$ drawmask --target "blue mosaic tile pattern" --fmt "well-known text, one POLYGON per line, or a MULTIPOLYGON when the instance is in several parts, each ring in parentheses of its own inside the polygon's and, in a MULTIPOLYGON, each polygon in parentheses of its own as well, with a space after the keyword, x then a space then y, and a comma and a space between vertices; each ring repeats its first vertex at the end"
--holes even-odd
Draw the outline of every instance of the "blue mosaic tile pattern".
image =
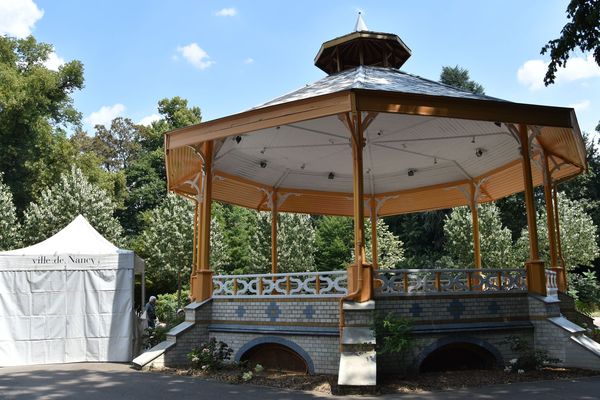
POLYGON ((498 315, 500 310, 501 310, 497 302, 495 301, 493 301, 489 303, 488 308, 488 312, 492 315, 498 315))
POLYGON ((417 303, 413 303, 410 309, 410 314, 411 312, 412 317, 421 317, 422 309, 422 307, 417 303))
POLYGON ((279 307, 276 302, 270 302, 268 307, 265 309, 267 317, 270 319, 271 322, 275 322, 280 315, 281 315, 281 311, 279 307))
POLYGON ((464 305, 457 299, 453 299, 448 305, 447 310, 452 316, 454 320, 456 320, 460 319, 465 309, 464 305))
POLYGON ((306 306, 303 311, 304 314, 307 319, 312 319, 315 313, 315 312, 314 308, 312 304, 310 304, 306 306))
POLYGON ((246 310, 244 306, 243 305, 239 305, 236 310, 236 314, 238 318, 243 318, 246 313, 246 310))

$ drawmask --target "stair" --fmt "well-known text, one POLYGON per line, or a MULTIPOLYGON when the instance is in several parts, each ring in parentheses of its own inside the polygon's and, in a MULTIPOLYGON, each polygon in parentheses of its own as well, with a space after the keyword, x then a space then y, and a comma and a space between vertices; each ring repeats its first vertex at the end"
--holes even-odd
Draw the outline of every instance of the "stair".
POLYGON ((372 301, 361 303, 348 302, 344 303, 343 307, 346 325, 342 329, 340 341, 341 349, 338 378, 338 385, 345 387, 375 387, 377 382, 376 378, 377 372, 376 354, 375 347, 376 341, 374 333, 371 328, 373 321, 373 314, 376 302, 372 301))
POLYGON ((564 344, 564 355, 561 360, 564 366, 582 368, 596 370, 600 370, 600 344, 585 335, 586 330, 561 316, 562 317, 548 318, 548 321, 560 329, 560 333, 554 336, 559 340, 560 335, 568 339, 564 344))
POLYGON ((567 293, 559 292, 560 307, 560 311, 562 315, 570 321, 578 325, 590 328, 594 326, 594 322, 593 318, 586 315, 576 310, 575 306, 575 302, 573 298, 569 295, 567 293))

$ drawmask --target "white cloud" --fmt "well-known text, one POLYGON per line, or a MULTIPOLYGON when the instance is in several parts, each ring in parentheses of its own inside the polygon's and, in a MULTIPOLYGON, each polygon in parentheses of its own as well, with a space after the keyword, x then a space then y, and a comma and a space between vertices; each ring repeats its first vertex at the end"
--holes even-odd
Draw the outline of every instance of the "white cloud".
POLYGON ((54 71, 58 71, 59 67, 65 64, 65 60, 54 52, 52 52, 44 63, 44 66, 49 69, 54 71))
MULTIPOLYGON (((556 83, 569 82, 600 76, 600 66, 597 65, 591 53, 587 58, 577 57, 571 57, 564 68, 558 68, 556 75, 556 83)), ((546 73, 548 63, 538 59, 526 61, 517 71, 517 77, 520 83, 532 90, 537 90, 544 87, 543 79, 546 73)))
POLYGON ((178 46, 177 50, 185 59, 195 67, 201 70, 205 69, 211 66, 214 62, 208 59, 210 58, 206 52, 195 43, 190 44, 185 46, 178 46))
POLYGON ((250 57, 247 58, 243 61, 245 65, 246 64, 252 64, 254 63, 254 59, 250 57))
POLYGON ((225 17, 231 17, 237 15, 237 11, 236 8, 230 7, 232 8, 224 8, 220 10, 215 13, 216 16, 225 17))
POLYGON ((30 35, 35 23, 44 15, 44 11, 39 9, 35 3, 31 0, 0 0, 0 34, 5 34, 19 38, 23 38, 30 35))
POLYGON ((125 105, 118 103, 111 106, 103 106, 97 111, 91 113, 85 120, 88 124, 92 126, 99 125, 109 125, 113 119, 122 115, 125 110, 125 105))
POLYGON ((143 125, 148 126, 152 124, 150 123, 157 121, 161 119, 160 115, 156 114, 152 114, 142 118, 138 123, 139 125, 143 125))
POLYGON ((574 108, 577 112, 581 112, 589 108, 591 104, 591 101, 587 99, 571 104, 568 105, 568 107, 574 108))

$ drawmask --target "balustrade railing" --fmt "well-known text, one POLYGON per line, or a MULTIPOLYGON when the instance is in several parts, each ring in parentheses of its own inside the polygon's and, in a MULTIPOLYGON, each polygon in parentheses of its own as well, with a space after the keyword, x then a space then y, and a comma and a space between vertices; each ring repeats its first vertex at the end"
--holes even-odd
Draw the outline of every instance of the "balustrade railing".
POLYGON ((270 274, 226 275, 218 275, 213 277, 213 298, 228 298, 235 297, 239 298, 274 297, 292 297, 296 296, 309 297, 341 297, 347 294, 347 271, 330 271, 325 272, 286 273, 270 274))
POLYGON ((547 296, 556 297, 558 296, 557 275, 555 271, 547 270, 545 271, 546 277, 546 282, 547 296))
POLYGON ((383 270, 377 271, 375 289, 376 295, 437 294, 460 293, 504 292, 527 291, 526 274, 525 269, 405 269, 403 270, 383 270))

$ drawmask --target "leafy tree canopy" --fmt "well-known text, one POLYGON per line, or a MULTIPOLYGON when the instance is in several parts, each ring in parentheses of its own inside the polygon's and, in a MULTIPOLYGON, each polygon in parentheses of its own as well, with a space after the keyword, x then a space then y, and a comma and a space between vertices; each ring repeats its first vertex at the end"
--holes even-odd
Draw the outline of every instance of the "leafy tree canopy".
POLYGON ((0 173, 0 250, 7 250, 17 248, 21 245, 21 233, 20 224, 17 218, 16 211, 13 201, 12 194, 8 186, 3 183, 2 177, 2 173, 0 173))
POLYGON ((61 173, 67 170, 73 154, 65 135, 61 131, 62 126, 80 124, 81 114, 74 108, 72 96, 73 92, 83 87, 83 64, 75 60, 62 65, 56 72, 44 66, 52 50, 52 46, 45 43, 39 43, 31 36, 22 40, 0 35, 0 147, 2 151, 0 155, 0 170, 5 173, 4 179, 13 192, 17 210, 22 211, 31 200, 46 186, 57 181, 61 173))
POLYGON ((81 213, 95 229, 110 241, 118 245, 122 244, 122 228, 114 215, 115 205, 105 191, 89 183, 89 182, 80 170, 73 167, 70 171, 61 175, 59 183, 42 191, 38 201, 29 205, 24 215, 24 233, 26 245, 36 243, 51 236, 63 228, 81 213))
POLYGON ((466 68, 463 68, 458 65, 454 67, 444 66, 440 75, 440 82, 463 90, 469 91, 476 94, 485 94, 485 91, 482 85, 470 79, 469 72, 466 68))
POLYGON ((569 21, 563 28, 559 38, 551 40, 541 48, 541 55, 545 54, 549 52, 551 59, 544 80, 546 86, 555 83, 557 68, 566 66, 567 61, 570 55, 576 48, 584 52, 592 52, 596 62, 600 67, 600 0, 571 0, 566 10, 569 21))

